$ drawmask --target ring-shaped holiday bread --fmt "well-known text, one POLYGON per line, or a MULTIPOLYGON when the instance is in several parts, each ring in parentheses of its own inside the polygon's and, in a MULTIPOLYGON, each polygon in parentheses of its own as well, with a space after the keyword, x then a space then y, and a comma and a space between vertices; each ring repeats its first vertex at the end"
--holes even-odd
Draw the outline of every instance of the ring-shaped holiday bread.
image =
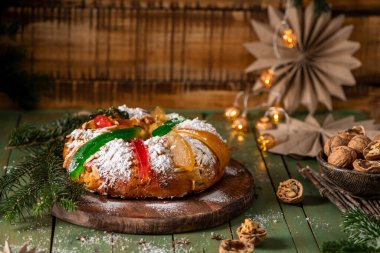
POLYGON ((104 195, 116 196, 124 198, 144 198, 148 197, 165 198, 179 197, 189 194, 203 191, 219 181, 224 174, 224 169, 230 160, 230 153, 226 143, 211 124, 199 119, 186 119, 175 113, 167 114, 161 109, 157 108, 150 113, 140 108, 129 108, 124 105, 93 116, 93 118, 67 136, 63 151, 64 165, 73 180, 83 184, 86 189, 104 195))

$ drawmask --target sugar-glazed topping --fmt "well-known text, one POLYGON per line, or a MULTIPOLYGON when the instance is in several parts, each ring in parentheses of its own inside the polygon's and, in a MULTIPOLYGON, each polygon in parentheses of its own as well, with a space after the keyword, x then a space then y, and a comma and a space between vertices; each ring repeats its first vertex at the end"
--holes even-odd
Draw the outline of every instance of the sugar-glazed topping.
POLYGON ((89 129, 75 129, 72 133, 67 136, 67 138, 71 138, 72 140, 71 142, 67 142, 65 143, 68 153, 65 158, 64 164, 64 168, 68 166, 69 158, 73 156, 78 149, 84 144, 90 140, 98 136, 107 132, 111 131, 111 129, 109 128, 101 128, 93 130, 89 129))
POLYGON ((195 155, 196 162, 198 166, 203 169, 203 171, 208 178, 211 178, 215 176, 215 172, 213 168, 217 162, 216 157, 210 149, 202 142, 196 139, 190 137, 183 134, 180 135, 185 138, 185 140, 189 142, 195 155))
POLYGON ((166 118, 169 120, 176 118, 184 118, 182 116, 177 113, 169 113, 171 114, 166 114, 166 118))
POLYGON ((150 116, 150 114, 145 110, 141 108, 132 108, 125 106, 127 105, 121 105, 123 106, 118 106, 118 108, 120 111, 127 112, 129 114, 129 118, 133 118, 142 119, 147 116, 150 116))
POLYGON ((161 137, 153 137, 145 141, 144 143, 148 148, 149 156, 151 167, 154 172, 159 178, 161 183, 166 184, 171 177, 175 167, 173 160, 172 155, 169 148, 169 143, 166 136, 161 137))
POLYGON ((177 128, 183 128, 196 130, 205 131, 212 133, 217 136, 223 141, 225 142, 227 141, 223 139, 212 125, 203 120, 198 120, 200 119, 196 118, 191 120, 189 119, 188 119, 177 125, 177 128))
POLYGON ((127 142, 121 139, 116 139, 107 143, 101 147, 99 151, 86 160, 85 165, 89 167, 97 167, 100 176, 104 181, 100 188, 106 187, 107 185, 112 186, 117 179, 126 182, 130 179, 131 173, 131 168, 133 165, 133 153, 131 145, 127 142))

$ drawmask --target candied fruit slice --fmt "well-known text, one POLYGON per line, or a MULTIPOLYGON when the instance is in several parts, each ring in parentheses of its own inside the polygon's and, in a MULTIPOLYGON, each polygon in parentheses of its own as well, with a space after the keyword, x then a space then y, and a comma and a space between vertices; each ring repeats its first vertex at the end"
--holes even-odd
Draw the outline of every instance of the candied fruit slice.
POLYGON ((152 170, 150 164, 148 151, 144 143, 141 139, 135 139, 131 141, 131 145, 133 146, 133 151, 136 158, 138 162, 139 171, 139 178, 140 182, 142 182, 150 179, 152 175, 152 170))
POLYGON ((172 131, 167 136, 170 146, 171 151, 173 155, 173 160, 176 166, 180 168, 184 169, 188 171, 192 171, 195 165, 195 157, 191 147, 189 143, 180 135, 172 131))
POLYGON ((209 147, 217 157, 219 160, 221 169, 225 167, 228 163, 230 159, 230 153, 227 145, 217 136, 216 135, 206 131, 197 130, 189 129, 177 129, 174 131, 180 134, 184 134, 199 140, 201 141, 209 147))
POLYGON ((151 112, 151 116, 154 118, 155 122, 159 122, 162 123, 167 121, 168 120, 166 116, 166 113, 163 108, 162 108, 158 106, 151 112))
POLYGON ((112 126, 114 125, 110 119, 105 115, 100 114, 102 115, 97 115, 94 119, 95 127, 98 128, 102 128, 112 126))

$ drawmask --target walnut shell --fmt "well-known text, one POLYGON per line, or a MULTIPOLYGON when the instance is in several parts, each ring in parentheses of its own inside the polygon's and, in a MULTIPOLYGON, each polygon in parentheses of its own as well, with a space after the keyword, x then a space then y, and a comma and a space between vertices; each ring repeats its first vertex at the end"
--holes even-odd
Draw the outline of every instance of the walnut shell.
POLYGON ((345 137, 337 135, 332 137, 325 143, 324 147, 324 151, 327 156, 329 156, 334 148, 340 146, 345 146, 349 143, 350 139, 347 137, 345 137))
POLYGON ((342 137, 344 138, 348 138, 350 141, 354 136, 359 135, 365 135, 365 130, 364 126, 360 125, 356 125, 358 126, 354 126, 350 129, 345 130, 341 131, 338 132, 337 135, 342 137))
POLYGON ((380 172, 380 161, 371 161, 360 159, 356 159, 353 163, 354 170, 357 171, 364 172, 375 173, 380 172))
POLYGON ((287 203, 292 203, 294 204, 302 202, 304 197, 304 190, 302 184, 298 181, 294 179, 288 179, 288 180, 281 182, 278 187, 276 195, 282 202, 287 203))
POLYGON ((334 148, 332 152, 328 158, 328 163, 329 163, 335 166, 343 168, 348 168, 351 164, 357 157, 356 151, 351 148, 344 146, 341 146, 334 148))
POLYGON ((369 143, 365 149, 364 148, 363 154, 366 160, 376 160, 380 159, 380 141, 374 141, 370 143, 369 143))
POLYGON ((247 244, 241 241, 237 240, 222 240, 219 247, 219 253, 250 253, 254 251, 254 245, 252 244, 247 244))
POLYGON ((262 243, 267 237, 267 231, 263 225, 262 224, 251 219, 245 219, 244 223, 243 223, 238 227, 237 232, 238 235, 240 240, 245 243, 250 244, 254 244, 254 246, 256 246, 262 243))
POLYGON ((347 146, 355 150, 357 154, 358 157, 363 157, 363 151, 371 141, 367 136, 363 135, 355 135, 350 141, 347 146))

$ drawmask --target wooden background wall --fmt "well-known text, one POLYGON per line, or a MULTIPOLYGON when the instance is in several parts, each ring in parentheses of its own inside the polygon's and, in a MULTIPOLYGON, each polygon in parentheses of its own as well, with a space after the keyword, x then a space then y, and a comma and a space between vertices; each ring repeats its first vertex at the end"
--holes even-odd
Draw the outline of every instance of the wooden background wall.
MULTIPOLYGON (((124 103, 131 105, 152 107, 158 105, 175 108, 188 108, 223 107, 230 104, 236 91, 251 86, 256 76, 244 74, 244 69, 255 59, 241 46, 245 42, 257 40, 249 21, 253 18, 267 22, 266 8, 269 4, 282 8, 285 1, 275 0, 199 0, 145 1, 123 0, 34 0, 12 5, 6 13, 5 19, 19 21, 23 26, 16 36, 16 43, 26 48, 27 55, 26 70, 35 73, 46 73, 52 76, 55 81, 55 87, 42 97, 39 107, 98 107, 124 103)), ((361 97, 356 100, 357 105, 368 108, 370 102, 379 104, 380 91, 376 88, 380 81, 380 0, 330 0, 335 14, 345 13, 347 17, 345 23, 355 25, 354 31, 350 39, 361 43, 361 49, 355 54, 362 62, 362 67, 354 71, 358 84, 355 88, 346 89, 349 97, 361 97)), ((7 100, 2 99, 2 107, 6 106, 7 100)), ((336 102, 337 107, 345 104, 336 102)))

